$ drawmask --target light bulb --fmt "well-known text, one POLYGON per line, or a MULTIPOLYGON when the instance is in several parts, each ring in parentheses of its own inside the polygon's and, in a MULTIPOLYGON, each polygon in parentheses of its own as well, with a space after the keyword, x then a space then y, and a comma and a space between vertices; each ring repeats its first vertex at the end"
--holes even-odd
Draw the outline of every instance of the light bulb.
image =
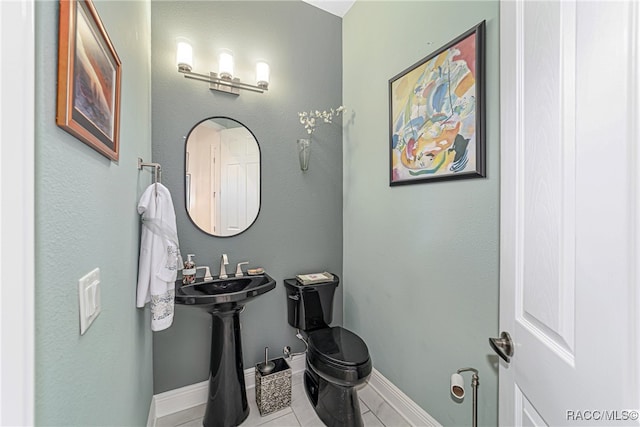
POLYGON ((257 86, 266 89, 269 84, 270 72, 270 68, 267 63, 263 61, 259 61, 256 65, 256 76, 257 86))
POLYGON ((192 49, 191 45, 186 42, 178 42, 177 47, 177 51, 176 60, 179 71, 184 71, 188 72, 192 70, 193 64, 193 60, 192 49))
POLYGON ((228 50, 225 50, 220 53, 219 58, 219 74, 221 78, 229 79, 233 79, 234 67, 234 63, 233 56, 232 52, 228 50))

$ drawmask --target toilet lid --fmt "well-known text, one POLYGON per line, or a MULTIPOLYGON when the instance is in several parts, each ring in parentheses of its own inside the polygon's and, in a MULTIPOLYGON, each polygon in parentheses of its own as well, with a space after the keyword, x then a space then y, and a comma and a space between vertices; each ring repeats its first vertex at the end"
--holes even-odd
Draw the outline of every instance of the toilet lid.
POLYGON ((369 360, 369 355, 367 346, 361 338, 352 332, 341 327, 332 327, 314 331, 309 334, 309 351, 313 352, 319 358, 332 363, 351 366, 363 364, 369 360))

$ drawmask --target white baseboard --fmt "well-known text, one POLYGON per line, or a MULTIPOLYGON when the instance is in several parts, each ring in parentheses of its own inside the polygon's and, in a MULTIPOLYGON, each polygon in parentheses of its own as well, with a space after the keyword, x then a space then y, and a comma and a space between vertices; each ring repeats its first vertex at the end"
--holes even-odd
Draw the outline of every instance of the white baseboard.
POLYGON ((393 384, 377 370, 374 369, 367 383, 381 396, 400 414, 413 426, 438 427, 442 426, 439 422, 424 410, 393 384))
POLYGON ((155 427, 156 425, 156 419, 158 418, 156 412, 156 407, 155 396, 153 396, 151 401, 150 408, 148 416, 148 418, 146 426, 149 427, 155 427))
MULTIPOLYGON (((370 386, 413 426, 430 427, 442 427, 437 421, 388 380, 374 368, 368 381, 370 386)), ((207 403, 208 381, 198 383, 155 395, 152 400, 149 414, 149 418, 152 423, 146 426, 155 427, 155 419, 196 406, 207 403), (152 420, 152 411, 154 415, 152 420)), ((305 358, 303 354, 293 358, 289 363, 292 369, 292 376, 305 370, 305 358)), ((255 387, 255 367, 244 370, 245 384, 247 389, 255 387)))
MULTIPOLYGON (((155 419, 196 406, 203 404, 207 402, 209 380, 183 387, 154 395, 151 406, 155 413, 155 419)), ((292 361, 288 362, 292 369, 292 375, 305 370, 305 359, 303 354, 299 356, 294 356, 292 361)), ((245 383, 246 389, 255 388, 255 368, 254 367, 244 370, 245 383)))
POLYGON ((164 416, 206 403, 207 399, 208 381, 197 383, 154 395, 152 402, 155 407, 156 418, 160 418, 164 416))

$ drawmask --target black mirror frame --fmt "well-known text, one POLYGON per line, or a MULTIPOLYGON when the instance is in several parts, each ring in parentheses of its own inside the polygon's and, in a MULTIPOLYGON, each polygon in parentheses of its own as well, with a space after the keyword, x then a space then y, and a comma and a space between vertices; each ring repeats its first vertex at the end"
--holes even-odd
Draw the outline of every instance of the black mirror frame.
POLYGON ((262 175, 262 155, 260 143, 252 130, 243 123, 238 120, 225 116, 211 116, 198 121, 189 131, 185 139, 184 146, 183 169, 184 181, 183 179, 184 204, 185 210, 189 219, 197 229, 206 234, 213 237, 224 238, 235 237, 245 232, 255 224, 261 212, 262 202, 262 184, 263 180, 262 175), (254 219, 245 229, 235 234, 227 235, 216 235, 200 227, 192 217, 188 208, 187 199, 188 195, 186 190, 187 178, 187 144, 192 133, 198 126, 204 122, 213 119, 223 119, 232 121, 237 123, 246 129, 253 137, 258 148, 260 168, 259 197, 259 203, 258 210, 254 219))

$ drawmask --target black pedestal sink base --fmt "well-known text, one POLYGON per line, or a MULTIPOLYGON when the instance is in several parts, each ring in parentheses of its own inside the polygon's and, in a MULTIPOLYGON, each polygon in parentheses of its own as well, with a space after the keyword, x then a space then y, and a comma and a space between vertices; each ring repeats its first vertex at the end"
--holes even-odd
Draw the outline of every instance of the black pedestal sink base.
POLYGON ((244 375, 239 315, 242 307, 235 307, 231 312, 212 312, 212 335, 208 399, 203 426, 208 427, 227 427, 238 426, 247 418, 249 412, 244 375))
POLYGON ((210 366, 208 400, 203 425, 207 427, 234 427, 242 423, 249 414, 244 375, 239 315, 246 303, 275 288, 276 282, 266 274, 252 276, 234 276, 203 281, 197 280, 194 284, 183 285, 181 279, 175 282, 175 303, 205 309, 212 315, 212 337, 210 355, 210 366))

